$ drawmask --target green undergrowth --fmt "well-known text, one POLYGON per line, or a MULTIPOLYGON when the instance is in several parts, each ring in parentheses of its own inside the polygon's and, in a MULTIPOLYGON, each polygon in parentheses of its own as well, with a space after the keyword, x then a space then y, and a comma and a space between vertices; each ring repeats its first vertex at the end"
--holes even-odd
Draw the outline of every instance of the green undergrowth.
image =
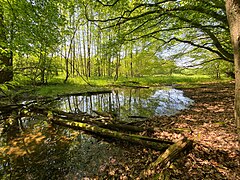
POLYGON ((153 87, 177 85, 182 87, 186 87, 188 88, 192 87, 196 87, 200 84, 208 83, 227 82, 231 80, 226 78, 225 78, 217 80, 209 76, 205 75, 187 75, 177 74, 174 74, 170 75, 162 75, 150 76, 132 77, 134 78, 128 77, 121 77, 116 81, 102 78, 100 79, 95 78, 93 82, 98 85, 105 85, 134 86, 149 86, 153 87))
POLYGON ((83 92, 95 92, 100 91, 107 90, 107 88, 102 86, 92 86, 85 84, 66 83, 61 83, 63 84, 52 84, 48 85, 40 86, 36 88, 36 95, 39 96, 54 96, 66 94, 71 94, 83 92))
POLYGON ((82 92, 90 92, 88 91, 94 92, 106 90, 110 89, 115 86, 153 86, 158 87, 162 86, 177 85, 177 87, 184 88, 198 87, 201 84, 207 83, 222 82, 226 82, 230 80, 228 79, 215 80, 209 76, 203 75, 188 75, 174 74, 172 75, 147 76, 136 77, 132 78, 126 77, 119 77, 117 81, 114 81, 114 78, 104 77, 103 78, 97 77, 92 77, 88 79, 84 79, 84 81, 81 77, 69 78, 68 82, 63 84, 64 77, 59 76, 49 81, 47 85, 34 86, 28 85, 24 87, 29 89, 33 89, 35 96, 55 96, 65 94, 77 93, 82 92))
POLYGON ((174 74, 172 75, 168 75, 150 76, 145 76, 133 78, 126 78, 120 79, 117 83, 121 84, 122 82, 126 84, 129 80, 130 84, 132 82, 136 82, 140 85, 151 86, 161 86, 165 85, 186 84, 190 84, 206 82, 212 81, 214 80, 210 77, 205 75, 188 75, 174 74))

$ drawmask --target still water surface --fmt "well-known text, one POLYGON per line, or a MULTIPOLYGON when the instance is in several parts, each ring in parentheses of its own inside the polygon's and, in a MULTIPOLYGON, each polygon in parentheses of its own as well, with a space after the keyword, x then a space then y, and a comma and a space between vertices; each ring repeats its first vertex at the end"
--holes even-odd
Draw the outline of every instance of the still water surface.
MULTIPOLYGON (((47 123, 46 118, 41 115, 31 117, 21 117, 17 119, 9 119, 0 123, 0 179, 81 179, 84 177, 93 176, 99 174, 104 173, 104 167, 114 159, 123 158, 124 150, 118 147, 93 137, 74 130, 47 123)), ((51 104, 54 108, 58 108, 67 112, 85 112, 92 114, 94 110, 104 112, 114 112, 119 119, 126 121, 133 121, 132 116, 140 117, 149 117, 153 115, 172 115, 190 106, 193 102, 190 98, 184 97, 182 91, 170 88, 160 90, 154 89, 116 89, 111 93, 106 93, 89 96, 75 96, 65 97, 51 104)))
POLYGON ((161 116, 166 115, 168 116, 173 115, 182 110, 185 109, 193 103, 193 101, 183 95, 183 91, 167 87, 164 89, 159 90, 152 88, 154 89, 140 89, 142 88, 134 89, 116 89, 111 92, 113 93, 105 93, 96 95, 86 96, 72 96, 61 99, 60 103, 58 104, 59 108, 65 111, 77 113, 80 112, 87 112, 88 114, 92 114, 93 110, 103 112, 112 112, 116 113, 121 120, 130 121, 129 116, 134 116, 149 117, 155 115, 159 115, 161 116))

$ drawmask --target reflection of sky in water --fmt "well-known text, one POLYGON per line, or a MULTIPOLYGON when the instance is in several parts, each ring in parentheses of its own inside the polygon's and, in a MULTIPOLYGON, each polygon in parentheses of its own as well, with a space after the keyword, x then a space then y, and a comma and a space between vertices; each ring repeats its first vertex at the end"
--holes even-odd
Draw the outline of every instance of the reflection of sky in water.
MULTIPOLYGON (((1 134, 4 126, 7 128, 6 135, 1 136, 0 140, 0 148, 4 149, 4 156, 1 158, 5 161, 0 161, 0 174, 3 175, 3 179, 30 179, 82 179, 86 176, 105 174, 104 168, 113 160, 125 158, 124 154, 124 150, 113 144, 109 144, 84 134, 80 131, 76 131, 72 129, 59 126, 50 126, 44 115, 20 118, 17 124, 2 124, 1 134)), ((79 112, 84 112, 91 113, 92 110, 105 111, 117 111, 121 114, 120 118, 124 118, 130 115, 143 116, 150 116, 155 114, 160 115, 170 115, 174 114, 178 111, 187 108, 193 101, 188 98, 183 96, 183 92, 179 90, 173 89, 160 90, 152 89, 122 89, 113 91, 113 93, 100 94, 91 96, 72 96, 63 98, 51 105, 56 108, 59 107, 64 111, 79 112)), ((22 102, 26 104, 28 102, 22 102)))
POLYGON ((174 89, 169 89, 167 90, 157 90, 155 93, 149 100, 152 100, 158 102, 158 106, 156 108, 155 113, 158 115, 172 115, 178 112, 179 111, 184 109, 193 103, 193 102, 194 101, 189 98, 183 96, 183 91, 174 89))
POLYGON ((185 109, 194 102, 188 98, 183 96, 183 91, 169 88, 169 89, 158 90, 152 89, 121 89, 115 90, 111 93, 102 94, 89 96, 72 96, 64 99, 60 102, 62 103, 61 108, 66 111, 77 112, 86 112, 90 114, 92 113, 92 110, 99 111, 103 111, 108 112, 113 111, 118 114, 122 118, 126 118, 130 115, 140 116, 144 116, 148 117, 154 115, 174 115, 179 111, 185 109))

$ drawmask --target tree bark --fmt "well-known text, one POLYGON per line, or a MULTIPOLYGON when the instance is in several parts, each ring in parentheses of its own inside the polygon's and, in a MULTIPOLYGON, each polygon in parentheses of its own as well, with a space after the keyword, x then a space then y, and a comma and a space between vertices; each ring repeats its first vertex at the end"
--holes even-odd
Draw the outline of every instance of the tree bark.
MULTIPOLYGON (((150 176, 155 173, 154 170, 156 167, 161 168, 165 167, 168 163, 173 161, 183 152, 187 150, 192 149, 193 141, 186 139, 188 138, 183 138, 185 139, 180 140, 172 145, 168 147, 168 149, 162 154, 158 157, 156 161, 152 162, 148 167, 147 169, 141 172, 141 176, 146 177, 146 176, 150 176)), ((162 175, 163 177, 163 174, 162 175)))
POLYGON ((228 21, 230 28, 231 39, 234 53, 235 75, 235 119, 237 128, 240 128, 240 1, 238 0, 226 0, 226 10, 228 21))
POLYGON ((2 84, 13 79, 13 73, 12 66, 13 52, 8 49, 7 48, 7 41, 5 31, 4 23, 3 10, 1 4, 0 6, 0 84, 2 84))
POLYGON ((160 151, 167 149, 172 143, 172 142, 156 139, 138 135, 122 133, 120 132, 114 131, 96 126, 92 125, 86 123, 76 122, 65 120, 53 119, 52 117, 51 121, 56 124, 68 127, 85 131, 90 133, 99 135, 103 137, 113 138, 116 139, 140 145, 160 151))
POLYGON ((172 161, 178 157, 180 153, 188 149, 191 149, 192 147, 193 142, 192 141, 187 139, 188 138, 185 138, 181 140, 170 146, 169 147, 165 152, 158 157, 156 161, 150 164, 149 169, 156 167, 156 166, 163 167, 170 161, 172 161))

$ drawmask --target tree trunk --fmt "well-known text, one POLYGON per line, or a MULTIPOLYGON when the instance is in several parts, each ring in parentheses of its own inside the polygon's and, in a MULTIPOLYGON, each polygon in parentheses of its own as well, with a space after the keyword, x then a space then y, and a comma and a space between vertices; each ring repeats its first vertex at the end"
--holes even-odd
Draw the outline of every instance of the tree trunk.
MULTIPOLYGON (((158 157, 157 160, 151 163, 146 170, 143 170, 140 175, 142 177, 148 177, 155 173, 155 169, 158 168, 163 168, 169 163, 167 162, 172 162, 180 156, 182 152, 191 150, 193 147, 193 141, 187 139, 187 138, 183 138, 185 139, 180 140, 174 144, 170 146, 169 147, 165 152, 158 157)), ((158 176, 163 177, 165 176, 165 172, 163 171, 161 175, 158 176)))
POLYGON ((91 23, 89 22, 87 22, 87 51, 88 55, 87 64, 87 76, 90 77, 91 77, 91 23))
POLYGON ((11 81, 13 78, 12 64, 13 54, 11 50, 10 52, 7 48, 7 41, 5 31, 4 23, 3 10, 1 4, 0 6, 0 84, 2 84, 8 81, 11 81))
POLYGON ((238 0, 226 0, 226 11, 229 24, 230 28, 231 39, 234 52, 235 76, 235 115, 236 125, 239 129, 240 127, 240 1, 238 0))
MULTIPOLYGON (((12 62, 12 58, 13 58, 12 52, 8 53, 0 53, 0 69, 1 67, 0 72, 0 84, 2 84, 9 81, 13 80, 12 62), (4 68, 2 67, 3 65, 4 67, 4 68)), ((1 50, 1 46, 0 48, 1 50)))
POLYGON ((85 38, 86 34, 84 28, 82 31, 82 38, 83 52, 84 66, 84 74, 87 78, 88 77, 87 74, 87 60, 86 45, 86 36, 85 38))
POLYGON ((56 124, 69 127, 75 129, 79 129, 85 131, 105 137, 112 138, 124 141, 127 141, 136 144, 142 145, 142 146, 150 148, 161 151, 167 149, 172 143, 168 141, 165 141, 156 139, 152 139, 148 137, 138 135, 122 133, 120 132, 114 131, 96 126, 85 123, 70 121, 65 120, 61 120, 51 119, 52 122, 56 124))
POLYGON ((149 165, 149 169, 154 168, 158 166, 160 167, 164 167, 169 161, 172 161, 176 159, 180 154, 181 153, 186 150, 192 149, 193 142, 192 141, 187 139, 188 138, 185 138, 181 140, 170 146, 169 147, 166 151, 157 158, 157 160, 149 165))
POLYGON ((69 62, 67 50, 67 44, 65 47, 66 51, 65 49, 65 68, 66 74, 65 78, 64 83, 66 83, 69 77, 69 62))

